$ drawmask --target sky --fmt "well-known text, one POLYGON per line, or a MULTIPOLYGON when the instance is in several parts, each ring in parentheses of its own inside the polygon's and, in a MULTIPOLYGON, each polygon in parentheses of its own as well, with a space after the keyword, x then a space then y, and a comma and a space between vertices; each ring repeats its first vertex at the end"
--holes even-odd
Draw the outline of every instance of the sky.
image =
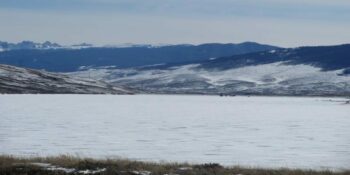
POLYGON ((99 45, 104 45, 128 43, 141 44, 196 44, 217 42, 222 43, 237 43, 250 41, 286 47, 291 47, 315 45, 330 45, 350 43, 350 0, 0 0, 0 41, 19 42, 23 40, 29 40, 37 42, 51 41, 66 45, 76 44, 84 42, 99 45))

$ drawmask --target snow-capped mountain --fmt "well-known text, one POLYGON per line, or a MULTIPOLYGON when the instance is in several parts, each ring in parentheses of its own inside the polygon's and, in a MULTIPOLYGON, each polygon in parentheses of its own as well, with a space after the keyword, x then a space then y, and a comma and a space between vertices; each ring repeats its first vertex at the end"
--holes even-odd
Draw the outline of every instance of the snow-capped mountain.
POLYGON ((342 45, 338 46, 318 47, 306 47, 290 49, 275 49, 268 51, 219 58, 187 64, 170 64, 138 67, 136 68, 118 69, 114 68, 91 68, 69 74, 80 77, 87 77, 106 81, 112 84, 120 84, 151 93, 184 93, 207 94, 219 94, 221 93, 230 95, 241 94, 270 95, 335 95, 339 96, 350 95, 350 45, 342 45))
POLYGON ((23 41, 18 43, 14 43, 4 42, 0 41, 0 52, 3 51, 19 50, 34 49, 56 49, 64 47, 56 43, 54 43, 47 41, 43 43, 37 43, 30 41, 23 41))
POLYGON ((89 79, 75 78, 65 75, 54 73, 50 73, 45 71, 41 71, 16 67, 7 65, 0 65, 0 93, 9 93, 32 94, 41 93, 74 94, 131 94, 131 91, 126 89, 119 86, 112 86, 106 83, 99 81, 89 79))

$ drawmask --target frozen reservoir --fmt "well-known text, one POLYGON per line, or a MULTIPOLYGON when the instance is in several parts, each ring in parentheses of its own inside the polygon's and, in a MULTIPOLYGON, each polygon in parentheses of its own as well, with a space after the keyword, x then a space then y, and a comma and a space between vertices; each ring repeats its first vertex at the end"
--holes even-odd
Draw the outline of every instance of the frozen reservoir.
POLYGON ((179 162, 202 163, 214 162, 226 165, 235 165, 269 167, 309 168, 318 169, 338 169, 349 168, 350 162, 350 105, 345 105, 345 99, 339 98, 276 97, 229 97, 207 96, 155 95, 127 95, 123 96, 113 95, 0 95, 0 154, 27 156, 44 156, 66 154, 100 158, 109 157, 120 157, 141 160, 179 162))

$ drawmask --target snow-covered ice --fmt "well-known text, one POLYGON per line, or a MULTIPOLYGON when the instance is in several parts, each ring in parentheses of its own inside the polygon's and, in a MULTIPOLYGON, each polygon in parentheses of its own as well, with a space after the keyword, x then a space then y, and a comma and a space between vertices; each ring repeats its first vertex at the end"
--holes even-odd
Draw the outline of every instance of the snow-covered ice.
POLYGON ((349 168, 350 162, 350 106, 345 104, 346 99, 338 98, 264 97, 238 97, 163 95, 128 95, 124 96, 104 95, 0 95, 0 154, 9 154, 25 156, 42 156, 64 154, 69 154, 101 158, 117 156, 142 160, 162 161, 160 160, 199 163, 216 162, 225 165, 239 165, 269 167, 313 168, 318 169, 328 168, 333 169, 349 168))

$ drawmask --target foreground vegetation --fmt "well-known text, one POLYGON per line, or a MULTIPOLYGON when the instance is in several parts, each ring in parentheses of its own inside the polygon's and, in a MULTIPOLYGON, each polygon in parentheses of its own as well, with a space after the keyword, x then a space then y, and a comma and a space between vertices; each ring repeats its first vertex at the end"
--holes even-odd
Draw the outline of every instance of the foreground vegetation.
POLYGON ((53 175, 76 174, 90 174, 113 175, 350 175, 350 171, 343 171, 339 172, 325 171, 303 170, 295 169, 270 169, 235 167, 224 167, 216 163, 195 165, 186 163, 162 163, 144 162, 122 159, 106 159, 102 160, 86 158, 73 157, 64 155, 65 156, 38 158, 40 157, 32 158, 21 158, 9 156, 0 156, 0 175, 53 175))

